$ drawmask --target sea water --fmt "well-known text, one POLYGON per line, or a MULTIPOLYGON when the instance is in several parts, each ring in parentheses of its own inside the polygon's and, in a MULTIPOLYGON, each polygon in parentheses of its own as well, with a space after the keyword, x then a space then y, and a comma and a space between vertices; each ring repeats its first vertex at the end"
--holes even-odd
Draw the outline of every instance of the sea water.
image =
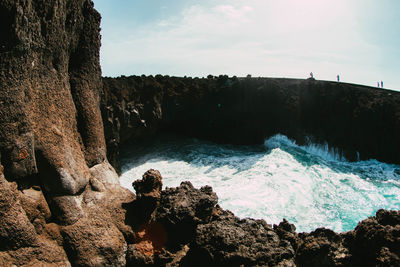
POLYGON ((267 139, 263 145, 247 146, 222 145, 194 139, 165 137, 146 143, 125 148, 122 154, 122 169, 121 184, 134 192, 131 182, 142 177, 144 172, 151 168, 159 170, 162 175, 164 187, 176 187, 183 181, 189 181, 196 187, 210 185, 217 194, 220 206, 233 212, 240 218, 248 217, 266 220, 269 224, 277 224, 284 218, 295 225, 299 232, 308 232, 322 226, 340 232, 354 229, 358 222, 372 216, 379 209, 400 209, 400 166, 383 163, 375 160, 348 162, 327 145, 314 145, 300 146, 283 135, 277 135, 267 139))

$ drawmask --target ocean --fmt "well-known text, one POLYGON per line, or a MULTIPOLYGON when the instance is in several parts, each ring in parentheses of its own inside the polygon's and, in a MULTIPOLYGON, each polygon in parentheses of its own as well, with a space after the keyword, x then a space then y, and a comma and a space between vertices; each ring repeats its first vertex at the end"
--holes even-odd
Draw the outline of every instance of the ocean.
POLYGON ((163 187, 176 187, 183 181, 189 181, 197 188, 209 184, 217 194, 220 206, 233 212, 240 218, 248 217, 265 220, 271 224, 277 224, 284 218, 295 225, 298 232, 309 232, 319 227, 329 228, 337 232, 342 232, 354 229, 358 222, 372 216, 379 208, 400 210, 400 166, 381 162, 374 160, 349 162, 326 144, 322 145, 310 144, 302 147, 283 135, 276 135, 264 141, 263 145, 244 146, 224 145, 188 138, 164 136, 124 148, 121 153, 122 175, 120 179, 121 185, 133 191, 132 182, 141 178, 144 172, 151 168, 159 170, 163 178, 163 187))

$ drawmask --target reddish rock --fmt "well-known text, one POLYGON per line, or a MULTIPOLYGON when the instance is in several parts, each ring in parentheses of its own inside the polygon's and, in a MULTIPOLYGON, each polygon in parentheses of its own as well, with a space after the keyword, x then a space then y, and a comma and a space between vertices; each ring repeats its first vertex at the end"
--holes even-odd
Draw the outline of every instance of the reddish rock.
POLYGON ((135 248, 139 253, 144 255, 148 257, 153 255, 157 253, 158 254, 164 249, 168 238, 166 230, 162 224, 158 223, 147 223, 142 225, 136 233, 135 244, 135 248))

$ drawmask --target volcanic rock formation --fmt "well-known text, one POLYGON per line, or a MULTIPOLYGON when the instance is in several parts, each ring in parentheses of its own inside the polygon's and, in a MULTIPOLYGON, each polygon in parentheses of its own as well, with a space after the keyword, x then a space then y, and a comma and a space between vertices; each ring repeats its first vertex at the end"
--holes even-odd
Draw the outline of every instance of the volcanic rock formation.
POLYGON ((200 138, 223 143, 246 144, 263 143, 265 139, 279 133, 285 135, 301 144, 309 142, 322 144, 326 142, 349 160, 366 159, 372 158, 391 163, 400 163, 400 155, 398 151, 400 144, 400 92, 385 90, 359 85, 324 81, 268 78, 240 78, 224 76, 203 78, 182 78, 156 75, 158 76, 138 76, 111 78, 103 78, 104 87, 101 102, 109 161, 119 171, 118 148, 128 141, 133 141, 162 132, 166 132, 200 138))
POLYGON ((274 265, 283 266, 395 266, 400 264, 400 215, 398 211, 378 211, 376 216, 361 222, 354 231, 338 234, 326 229, 318 229, 311 233, 296 234, 294 226, 285 220, 273 227, 262 220, 240 219, 217 206, 217 196, 208 185, 196 190, 189 182, 183 182, 179 187, 162 190, 162 175, 153 169, 145 173, 142 180, 133 182, 138 196, 120 186, 116 172, 107 159, 118 169, 119 165, 118 153, 121 144, 165 131, 200 137, 222 142, 243 143, 261 142, 264 137, 280 132, 300 140, 309 134, 343 149, 346 155, 359 151, 362 157, 373 157, 392 162, 399 162, 397 150, 399 129, 398 110, 399 97, 397 93, 351 85, 312 81, 265 79, 240 79, 223 76, 204 79, 178 78, 163 76, 102 79, 99 61, 100 36, 99 31, 100 17, 90 0, 1 0, 0 5, 0 182, 0 266, 206 266, 274 265))
POLYGON ((0 266, 14 265, 89 265, 124 264, 127 245, 122 232, 123 217, 116 223, 122 200, 130 201, 134 195, 120 187, 117 175, 106 159, 106 149, 99 103, 99 92, 102 86, 99 58, 100 37, 99 32, 100 16, 93 8, 93 4, 90 0, 58 1, 17 1, 5 0, 0 2, 0 86, 0 150, 2 167, 0 177, 1 195, 0 266))

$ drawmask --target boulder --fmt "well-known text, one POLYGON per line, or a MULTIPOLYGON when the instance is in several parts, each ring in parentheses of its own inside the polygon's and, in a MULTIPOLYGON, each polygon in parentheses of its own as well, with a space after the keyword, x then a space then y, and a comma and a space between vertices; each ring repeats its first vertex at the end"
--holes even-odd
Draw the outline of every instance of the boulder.
POLYGON ((194 236, 197 225, 208 223, 211 219, 213 210, 216 205, 218 200, 217 195, 213 192, 211 187, 207 186, 202 187, 196 190, 190 182, 182 182, 180 186, 175 188, 166 188, 161 194, 160 204, 158 205, 155 216, 155 221, 160 222, 165 227, 167 234, 169 232, 167 245, 173 248, 176 248, 183 244, 187 244, 194 236))

